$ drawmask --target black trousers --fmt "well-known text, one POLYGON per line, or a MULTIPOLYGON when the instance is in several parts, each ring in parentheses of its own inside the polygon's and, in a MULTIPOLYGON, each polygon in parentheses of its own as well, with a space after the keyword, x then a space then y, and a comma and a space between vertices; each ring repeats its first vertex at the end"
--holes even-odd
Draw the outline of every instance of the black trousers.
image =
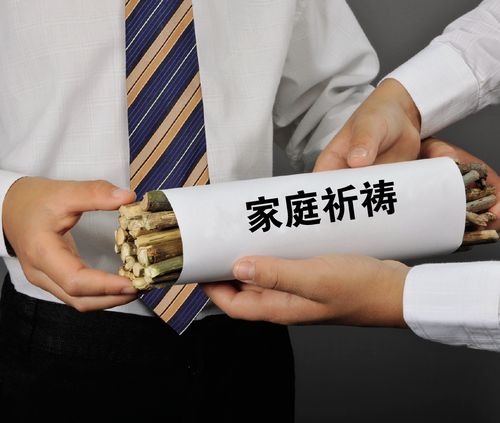
POLYGON ((135 417, 141 418, 160 417, 165 422, 215 421, 220 422, 270 421, 281 422, 293 421, 294 401, 294 373, 292 349, 286 328, 267 323, 237 321, 224 316, 212 316, 196 322, 180 337, 159 319, 102 311, 82 314, 67 306, 34 299, 16 292, 7 275, 0 300, 0 422, 8 416, 19 421, 47 416, 50 420, 87 421, 135 417))

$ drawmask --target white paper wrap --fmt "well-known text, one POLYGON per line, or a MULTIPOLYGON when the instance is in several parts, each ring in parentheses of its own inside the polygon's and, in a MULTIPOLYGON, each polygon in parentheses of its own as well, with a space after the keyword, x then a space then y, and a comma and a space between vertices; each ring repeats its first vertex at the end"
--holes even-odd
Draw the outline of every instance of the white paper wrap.
MULTIPOLYGON (((464 232, 466 199, 463 180, 457 165, 448 157, 353 169, 248 180, 193 187, 164 190, 177 217, 182 237, 184 264, 178 283, 222 281, 233 279, 232 268, 236 259, 249 255, 269 255, 287 258, 304 258, 333 253, 348 253, 368 255, 383 259, 394 259, 398 260, 451 253, 461 245, 464 232), (247 203, 257 201, 261 197, 278 200, 274 217, 282 226, 263 226, 252 232, 249 218, 256 210, 247 210, 247 203), (293 217, 289 220, 286 197, 296 195, 300 191, 311 195, 311 204, 317 206, 310 215, 305 214, 303 219, 316 222, 310 225, 300 224, 293 217), (351 186, 355 187, 345 192, 344 197, 357 196, 353 203, 354 216, 350 215, 347 202, 342 220, 338 219, 339 208, 333 208, 335 222, 331 221, 326 195, 328 187, 335 196, 334 202, 338 202, 338 189, 351 186), (381 179, 389 194, 378 196, 384 199, 396 198, 396 202, 381 207, 376 211, 377 199, 371 202, 373 217, 369 216, 366 200, 366 181, 372 189, 381 179)), ((291 203, 291 214, 304 205, 291 203)))

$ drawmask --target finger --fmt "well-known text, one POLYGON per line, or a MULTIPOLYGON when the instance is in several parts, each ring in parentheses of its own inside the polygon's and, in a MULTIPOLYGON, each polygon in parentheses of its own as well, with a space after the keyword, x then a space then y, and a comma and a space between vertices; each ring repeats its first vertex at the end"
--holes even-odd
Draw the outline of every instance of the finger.
POLYGON ((79 213, 87 211, 106 210, 116 210, 120 205, 129 203, 135 201, 135 193, 129 190, 119 188, 109 182, 102 180, 94 181, 70 182, 64 182, 62 191, 64 198, 65 211, 71 213, 79 213))
POLYGON ((59 236, 55 234, 49 233, 40 239, 37 254, 31 261, 37 269, 43 272, 52 280, 56 283, 69 295, 73 297, 84 296, 95 296, 129 294, 134 294, 137 292, 132 286, 131 282, 126 278, 99 270, 95 269, 89 268, 71 251, 71 247, 59 236))
POLYGON ((371 165, 375 162, 380 146, 385 140, 388 134, 387 124, 384 119, 369 115, 367 116, 358 118, 354 123, 352 129, 352 134, 349 149, 347 156, 347 162, 350 167, 361 167, 371 165))
POLYGON ((326 310, 325 306, 308 299, 284 292, 274 290, 266 289, 261 292, 257 292, 253 290, 239 290, 229 283, 204 284, 203 288, 212 301, 227 314, 232 318, 257 321, 269 321, 275 323, 286 324, 290 324, 322 321, 326 315, 326 310))
POLYGON ((137 295, 111 295, 96 297, 73 297, 67 294, 64 290, 41 271, 32 268, 26 273, 30 274, 30 282, 50 293, 66 304, 73 307, 79 311, 83 312, 107 309, 126 304, 137 299, 137 295))
POLYGON ((461 161, 465 161, 466 156, 473 157, 464 151, 461 152, 467 154, 459 154, 457 147, 438 139, 430 138, 422 142, 420 153, 420 158, 424 158, 449 157, 455 160, 461 161))
POLYGON ((349 131, 346 129, 342 129, 339 133, 324 149, 317 158, 313 172, 317 172, 343 169, 348 168, 347 159, 346 160, 349 144, 349 131))
POLYGON ((330 277, 333 279, 333 274, 329 275, 330 268, 328 268, 320 258, 316 258, 303 260, 288 260, 272 257, 255 256, 244 258, 238 261, 233 268, 233 273, 236 279, 249 283, 253 283, 261 287, 286 292, 306 298, 320 300, 324 286, 324 281, 330 277))

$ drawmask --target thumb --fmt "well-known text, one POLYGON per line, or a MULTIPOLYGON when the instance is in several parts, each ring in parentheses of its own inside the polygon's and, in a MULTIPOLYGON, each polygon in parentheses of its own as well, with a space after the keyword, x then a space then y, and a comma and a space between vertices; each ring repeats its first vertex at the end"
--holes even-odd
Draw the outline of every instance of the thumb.
POLYGON ((97 181, 67 182, 63 182, 67 185, 63 191, 65 197, 64 202, 66 211, 71 212, 79 212, 103 210, 116 210, 120 205, 129 203, 135 201, 135 193, 127 189, 119 188, 107 181, 103 180, 95 180, 97 181))
POLYGON ((278 258, 261 256, 248 257, 243 258, 236 263, 233 268, 233 273, 235 278, 244 282, 254 284, 263 288, 276 290, 289 293, 306 298, 311 298, 311 296, 317 289, 318 263, 311 259, 307 260, 287 260, 278 258))
POLYGON ((368 116, 363 119, 357 119, 353 126, 352 131, 351 138, 347 155, 347 164, 352 168, 368 166, 374 164, 378 154, 380 145, 382 144, 387 135, 387 130, 386 125, 382 125, 380 121, 373 119, 368 116))

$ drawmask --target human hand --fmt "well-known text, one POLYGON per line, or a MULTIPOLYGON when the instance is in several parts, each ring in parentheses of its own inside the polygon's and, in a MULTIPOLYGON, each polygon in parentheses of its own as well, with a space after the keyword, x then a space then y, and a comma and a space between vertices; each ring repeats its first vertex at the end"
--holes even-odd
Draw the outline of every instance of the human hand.
POLYGON ((354 168, 377 164, 397 162, 417 159, 420 148, 420 114, 411 97, 403 86, 397 81, 393 79, 387 79, 382 82, 358 108, 349 119, 344 126, 318 157, 314 171, 336 170, 350 167, 354 168))
POLYGON ((288 260, 276 258, 255 256, 243 258, 236 263, 233 270, 235 278, 241 280, 243 284, 238 284, 227 282, 203 284, 203 288, 212 301, 231 317, 239 319, 269 321, 282 324, 313 323, 326 323, 363 326, 378 326, 405 327, 402 301, 404 284, 409 268, 401 263, 393 261, 382 261, 370 257, 350 255, 331 255, 302 260, 288 260))
MULTIPOLYGON (((500 176, 489 165, 482 160, 460 148, 452 144, 432 138, 430 138, 422 143, 420 158, 450 157, 457 161, 465 163, 482 163, 486 165, 488 169, 488 174, 487 183, 496 187, 497 194, 500 190, 500 176)), ((500 218, 500 197, 497 195, 497 203, 489 210, 500 218)), ((491 223, 488 228, 500 231, 500 219, 498 219, 491 223)))
POLYGON ((5 235, 17 255, 25 275, 31 283, 51 293, 65 303, 81 311, 88 311, 109 308, 127 303, 136 298, 136 291, 129 280, 123 277, 87 267, 80 257, 73 239, 69 231, 77 223, 83 212, 101 210, 116 210, 120 205, 134 201, 135 194, 127 190, 119 190, 107 181, 87 181, 83 182, 59 181, 34 177, 24 177, 15 182, 9 190, 4 200, 2 221, 5 235))

